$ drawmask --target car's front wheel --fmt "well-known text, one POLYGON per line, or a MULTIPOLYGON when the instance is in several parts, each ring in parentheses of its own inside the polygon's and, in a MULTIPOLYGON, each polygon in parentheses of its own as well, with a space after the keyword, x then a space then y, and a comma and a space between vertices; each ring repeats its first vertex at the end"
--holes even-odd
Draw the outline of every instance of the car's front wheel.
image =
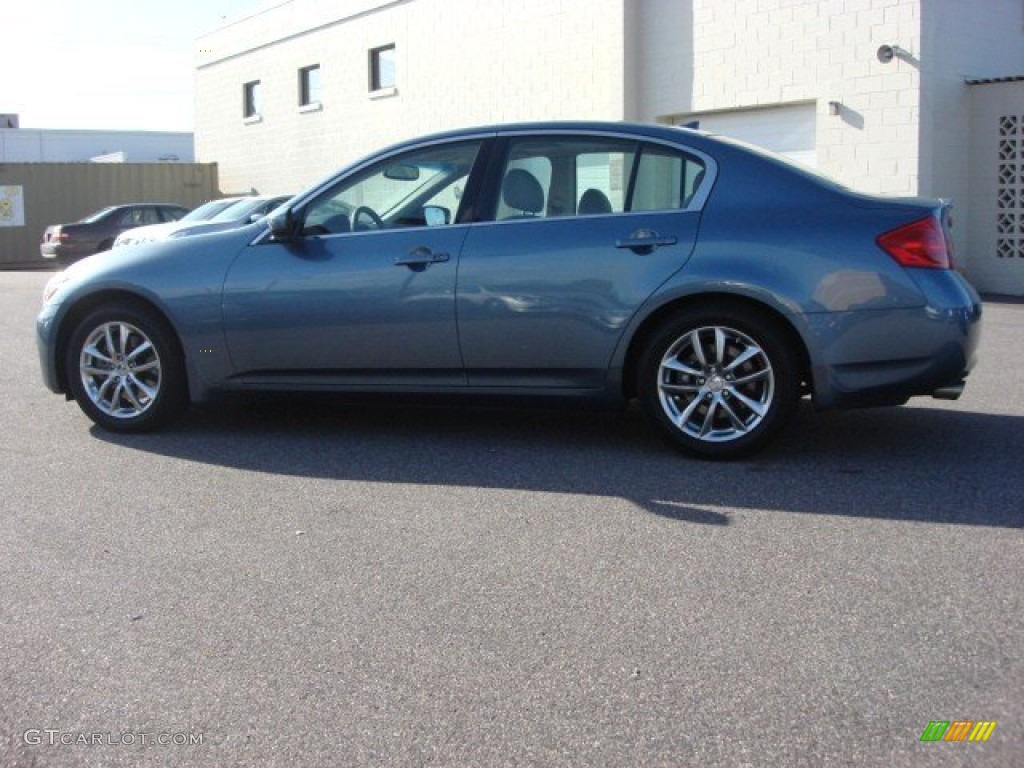
POLYGON ((790 342, 771 319, 745 309, 702 307, 679 312, 662 325, 648 343, 639 368, 638 394, 645 412, 668 441, 689 454, 704 458, 730 459, 744 456, 764 446, 782 427, 791 416, 799 396, 799 366, 790 342))
POLYGON ((152 311, 130 304, 112 304, 93 310, 80 320, 71 335, 66 351, 65 368, 71 393, 84 412, 99 426, 118 432, 143 432, 161 426, 178 414, 185 405, 187 390, 183 362, 172 332, 165 322, 152 311))

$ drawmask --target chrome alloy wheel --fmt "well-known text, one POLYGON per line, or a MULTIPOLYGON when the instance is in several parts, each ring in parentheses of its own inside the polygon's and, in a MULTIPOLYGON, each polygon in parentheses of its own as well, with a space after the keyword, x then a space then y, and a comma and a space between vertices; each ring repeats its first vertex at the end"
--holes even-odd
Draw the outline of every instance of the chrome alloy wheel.
POLYGON ((775 375, 770 361, 764 350, 750 337, 732 328, 721 326, 703 326, 689 331, 671 344, 661 360, 658 370, 658 396, 664 412, 678 429, 697 440, 722 443, 738 439, 754 430, 769 413, 775 393, 775 375))
POLYGON ((93 405, 103 413, 118 419, 133 419, 146 412, 159 396, 162 380, 161 359, 153 342, 137 326, 121 321, 100 324, 88 335, 81 349, 79 371, 85 392, 93 405))

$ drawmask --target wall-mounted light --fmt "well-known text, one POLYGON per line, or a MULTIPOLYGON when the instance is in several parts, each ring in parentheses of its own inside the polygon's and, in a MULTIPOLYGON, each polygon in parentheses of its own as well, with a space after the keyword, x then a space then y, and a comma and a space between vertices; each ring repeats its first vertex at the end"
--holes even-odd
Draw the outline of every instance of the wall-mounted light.
POLYGON ((909 52, 897 45, 883 44, 878 49, 876 53, 879 62, 883 63, 889 63, 895 58, 901 58, 909 56, 909 52))
POLYGON ((842 106, 841 102, 837 101, 828 101, 828 114, 832 116, 837 116, 841 114, 842 106))

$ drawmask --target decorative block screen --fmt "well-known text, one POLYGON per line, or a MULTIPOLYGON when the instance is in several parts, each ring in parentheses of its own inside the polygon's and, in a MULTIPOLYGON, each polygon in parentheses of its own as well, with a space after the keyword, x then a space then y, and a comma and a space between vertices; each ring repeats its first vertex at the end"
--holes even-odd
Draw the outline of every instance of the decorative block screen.
POLYGON ((997 238, 996 253, 999 258, 1024 258, 1024 115, 1006 115, 999 118, 999 153, 997 207, 997 238))

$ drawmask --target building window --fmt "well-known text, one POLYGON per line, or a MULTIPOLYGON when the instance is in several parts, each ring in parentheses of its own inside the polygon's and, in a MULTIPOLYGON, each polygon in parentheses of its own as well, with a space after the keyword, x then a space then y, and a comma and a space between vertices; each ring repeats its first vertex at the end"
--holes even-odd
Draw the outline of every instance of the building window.
POLYGON ((318 105, 321 101, 321 70, 318 64, 299 69, 299 107, 318 105))
POLYGON ((395 46, 393 44, 369 50, 370 79, 370 92, 396 88, 396 67, 395 46))
POLYGON ((262 105, 261 92, 261 84, 258 80, 245 83, 243 86, 243 118, 248 119, 258 118, 261 114, 262 105))

